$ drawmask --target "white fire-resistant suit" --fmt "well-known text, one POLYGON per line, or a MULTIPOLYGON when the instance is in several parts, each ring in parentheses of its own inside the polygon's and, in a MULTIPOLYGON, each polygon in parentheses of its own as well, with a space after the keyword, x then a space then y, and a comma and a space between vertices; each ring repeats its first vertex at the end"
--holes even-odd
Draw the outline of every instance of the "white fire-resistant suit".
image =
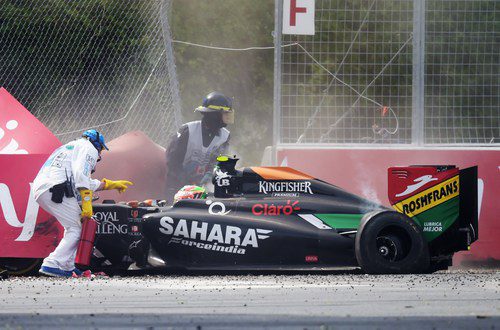
POLYGON ((62 203, 56 203, 51 200, 52 194, 49 190, 53 186, 64 182, 70 179, 75 196, 79 196, 78 188, 82 188, 96 191, 102 182, 91 178, 91 173, 95 166, 98 158, 98 150, 84 137, 64 145, 55 150, 44 164, 34 180, 32 187, 35 200, 44 210, 55 217, 65 229, 63 238, 56 248, 43 262, 43 266, 57 268, 67 271, 72 271, 75 267, 74 263, 79 239, 81 232, 81 224, 80 220, 81 210, 76 197, 64 197, 62 203))

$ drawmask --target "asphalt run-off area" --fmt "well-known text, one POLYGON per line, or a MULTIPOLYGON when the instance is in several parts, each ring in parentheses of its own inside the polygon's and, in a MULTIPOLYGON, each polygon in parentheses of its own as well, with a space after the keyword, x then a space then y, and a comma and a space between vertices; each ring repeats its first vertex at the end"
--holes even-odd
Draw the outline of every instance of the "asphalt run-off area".
POLYGON ((366 275, 356 271, 339 271, 296 273, 252 274, 176 274, 129 276, 87 279, 58 279, 42 277, 11 277, 0 282, 0 328, 29 329, 70 327, 75 328, 186 328, 190 329, 277 328, 317 329, 382 328, 440 329, 445 328, 478 329, 500 329, 500 270, 454 270, 421 275, 366 275))

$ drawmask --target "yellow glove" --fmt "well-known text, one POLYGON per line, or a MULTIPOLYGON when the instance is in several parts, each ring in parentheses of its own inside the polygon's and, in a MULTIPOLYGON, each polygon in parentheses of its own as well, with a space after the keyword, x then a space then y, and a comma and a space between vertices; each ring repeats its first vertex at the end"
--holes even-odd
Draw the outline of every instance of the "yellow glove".
POLYGON ((114 181, 104 178, 102 180, 105 184, 103 189, 106 190, 116 189, 117 190, 121 193, 126 191, 128 187, 128 185, 133 185, 133 183, 129 181, 124 180, 120 180, 114 181))
POLYGON ((93 214, 92 203, 92 197, 93 193, 91 190, 81 189, 80 192, 82 203, 82 208, 81 217, 84 218, 91 218, 93 214))

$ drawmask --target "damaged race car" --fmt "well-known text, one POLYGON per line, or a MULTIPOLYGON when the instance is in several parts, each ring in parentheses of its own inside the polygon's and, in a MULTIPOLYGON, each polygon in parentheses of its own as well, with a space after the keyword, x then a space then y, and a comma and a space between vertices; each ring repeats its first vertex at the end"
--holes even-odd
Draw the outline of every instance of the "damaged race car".
POLYGON ((90 269, 107 271, 147 269, 226 270, 285 270, 328 269, 340 267, 360 267, 364 272, 373 274, 433 272, 450 266, 455 252, 469 249, 471 244, 478 239, 477 188, 477 166, 461 170, 453 166, 423 166, 393 167, 388 170, 389 199, 393 209, 372 202, 328 183, 287 167, 250 167, 236 170, 236 158, 220 157, 213 176, 214 194, 194 199, 181 199, 169 207, 111 204, 94 204, 95 216, 99 222, 90 269))

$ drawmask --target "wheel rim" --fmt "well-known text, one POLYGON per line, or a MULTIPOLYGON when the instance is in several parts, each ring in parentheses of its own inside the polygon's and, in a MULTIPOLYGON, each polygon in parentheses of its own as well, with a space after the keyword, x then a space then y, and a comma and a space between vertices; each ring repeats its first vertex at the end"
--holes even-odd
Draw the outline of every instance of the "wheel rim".
POLYGON ((399 255, 398 250, 398 245, 399 245, 397 241, 394 237, 386 236, 380 236, 382 237, 377 237, 376 242, 378 253, 385 259, 392 262, 396 261, 399 255))

